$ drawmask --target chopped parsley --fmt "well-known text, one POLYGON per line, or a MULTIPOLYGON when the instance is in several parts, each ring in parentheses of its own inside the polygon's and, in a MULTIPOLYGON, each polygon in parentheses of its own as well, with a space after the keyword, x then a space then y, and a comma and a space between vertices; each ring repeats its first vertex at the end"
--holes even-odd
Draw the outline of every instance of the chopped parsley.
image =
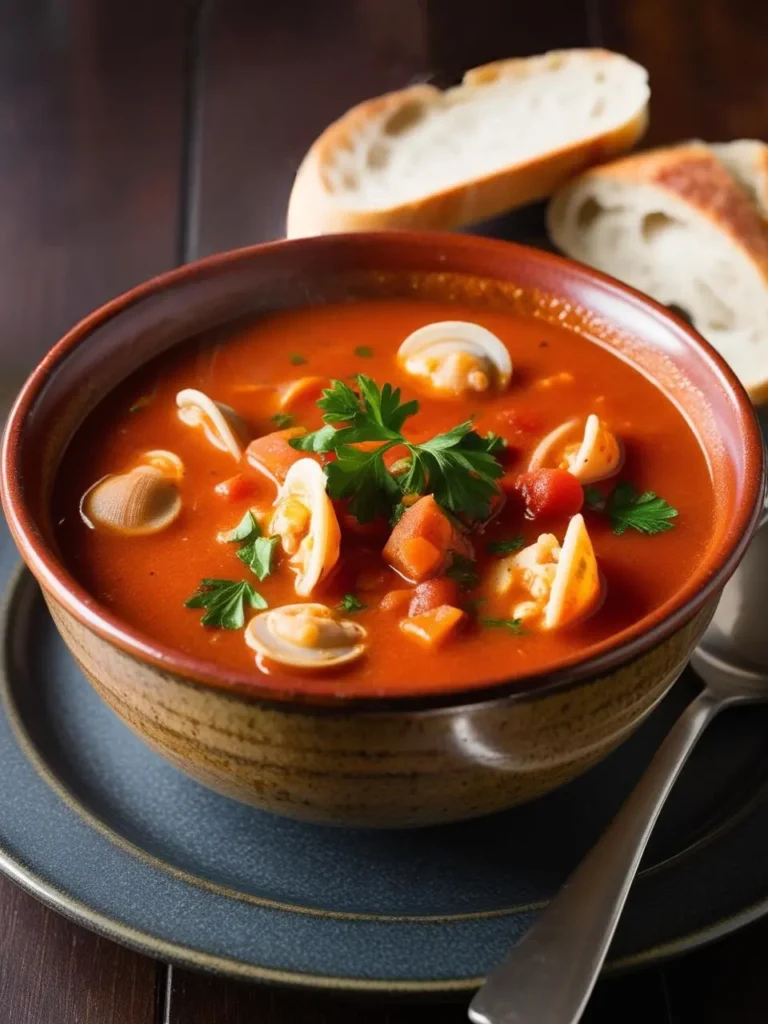
POLYGON ((303 365, 307 363, 307 359, 302 355, 298 353, 291 353, 289 356, 289 360, 292 365, 297 366, 303 365))
POLYGON ((588 486, 584 488, 586 507, 591 510, 605 513, 611 519, 613 532, 620 536, 630 528, 645 534, 651 535, 671 530, 676 525, 673 521, 678 515, 678 511, 653 491, 638 492, 631 483, 623 482, 617 484, 609 495, 605 496, 595 486, 588 486))
POLYGON ((325 466, 329 497, 349 498, 349 512, 363 523, 381 516, 389 518, 402 495, 431 493, 444 508, 472 519, 484 519, 489 515, 492 498, 499 492, 495 482, 504 472, 493 453, 499 450, 501 440, 493 436, 483 437, 473 430, 469 420, 423 443, 411 443, 402 434, 403 424, 420 409, 417 400, 401 403, 399 390, 386 383, 381 387, 363 374, 357 376, 358 393, 342 381, 335 379, 317 404, 323 410, 326 427, 290 441, 295 449, 318 453, 335 451, 337 459, 325 466), (395 479, 384 463, 384 454, 397 445, 408 449, 409 467, 395 479), (380 441, 381 445, 371 452, 353 446, 366 441, 380 441))
POLYGON ((249 509, 238 524, 230 530, 219 533, 218 540, 223 543, 230 543, 247 541, 253 536, 260 536, 260 527, 253 514, 249 509))
POLYGON ((462 589, 469 590, 476 586, 479 582, 479 578, 476 566, 474 561, 463 556, 458 555, 454 555, 451 565, 446 571, 445 575, 457 582, 462 589))
POLYGON ((522 535, 517 535, 507 540, 502 540, 491 542, 486 546, 487 553, 499 556, 505 556, 517 551, 523 547, 524 543, 524 539, 522 535))
POLYGON ((400 520, 406 511, 408 507, 400 501, 393 509, 389 521, 390 526, 394 527, 400 520))
POLYGON ((202 608, 207 609, 201 619, 202 625, 233 630, 242 628, 245 624, 245 606, 255 609, 264 610, 267 606, 267 602, 248 582, 206 578, 202 579, 195 594, 184 603, 187 608, 202 608))
POLYGON ((371 358, 374 354, 373 349, 369 346, 362 345, 355 348, 354 351, 355 355, 362 358, 371 358))
POLYGON ((149 406, 154 400, 156 392, 154 390, 149 393, 142 395, 129 407, 128 412, 130 413, 134 413, 149 406))
POLYGON ((275 548, 279 541, 279 537, 273 536, 271 537, 255 537, 244 544, 237 550, 237 557, 246 564, 259 579, 263 581, 272 571, 272 561, 275 548))
POLYGON ((600 489, 592 485, 585 485, 583 488, 585 504, 587 508, 593 511, 601 511, 604 509, 605 499, 600 489))
POLYGON ((525 633, 522 620, 517 618, 510 619, 500 618, 480 618, 481 625, 491 628, 502 628, 515 635, 521 635, 525 633))
POLYGON ((673 528, 675 524, 671 520, 678 516, 678 511, 652 491, 640 493, 630 483, 618 483, 606 502, 606 512, 611 517, 614 534, 622 535, 629 527, 646 534, 654 534, 667 531, 673 528))
POLYGON ((352 613, 358 612, 366 609, 367 606, 357 598, 355 594, 347 593, 337 605, 337 610, 341 612, 352 613))
POLYGON ((279 540, 276 536, 266 538, 261 536, 261 529, 253 513, 249 510, 244 516, 238 525, 229 531, 219 534, 219 540, 228 543, 240 542, 241 546, 236 553, 238 558, 245 563, 260 580, 264 580, 272 571, 272 560, 275 548, 279 540))
POLYGON ((271 421, 280 429, 284 429, 292 426, 295 422, 295 417, 291 414, 282 412, 278 412, 271 417, 271 421))

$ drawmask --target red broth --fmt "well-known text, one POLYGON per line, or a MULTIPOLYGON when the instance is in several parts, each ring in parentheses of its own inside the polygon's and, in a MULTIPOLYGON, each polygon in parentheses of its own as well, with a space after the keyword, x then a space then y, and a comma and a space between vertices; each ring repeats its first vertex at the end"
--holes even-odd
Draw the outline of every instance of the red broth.
MULTIPOLYGON (((54 502, 59 544, 74 575, 105 607, 136 629, 172 648, 240 673, 251 673, 259 689, 288 682, 292 689, 369 696, 473 687, 551 669, 587 654, 591 648, 624 631, 678 591, 704 554, 712 532, 712 484, 703 451, 683 416, 655 384, 607 349, 566 328, 501 312, 430 301, 382 299, 277 312, 222 336, 183 343, 127 380, 94 411, 69 447, 59 473, 54 502), (333 606, 351 592, 366 608, 349 615, 368 631, 368 653, 348 666, 319 674, 280 668, 278 679, 244 642, 243 631, 202 627, 200 610, 184 606, 203 578, 248 579, 271 607, 297 602, 294 577, 282 557, 273 573, 261 583, 236 556, 237 544, 219 544, 216 533, 233 527, 252 504, 272 505, 276 488, 261 476, 251 493, 223 496, 215 488, 241 468, 178 418, 174 396, 183 388, 196 388, 239 412, 253 437, 276 430, 274 393, 250 385, 281 384, 310 375, 347 379, 358 373, 401 387, 404 399, 418 398, 421 409, 407 424, 405 434, 419 441, 473 417, 476 430, 504 435, 510 445, 500 458, 511 478, 525 471, 536 442, 563 421, 596 412, 624 443, 626 458, 617 480, 631 482, 638 491, 653 490, 679 511, 672 530, 649 537, 632 529, 618 536, 604 512, 583 510, 604 584, 602 604, 586 618, 557 630, 526 629, 517 636, 506 627, 484 625, 482 620, 498 616, 498 607, 483 601, 483 585, 451 598, 466 611, 461 625, 441 647, 426 646, 402 631, 407 605, 386 612, 378 606, 389 592, 410 587, 381 557, 388 528, 347 529, 343 517, 340 565, 309 599, 333 606), (396 348, 411 331, 432 321, 466 319, 489 328, 506 344, 515 372, 507 391, 450 400, 429 395, 395 363, 396 348), (174 451, 183 461, 182 512, 173 524, 156 535, 128 537, 89 528, 78 513, 82 495, 101 477, 129 469, 143 451, 160 448, 174 451)), ((529 545, 544 531, 562 540, 570 516, 526 519, 524 501, 515 495, 485 532, 472 538, 481 582, 499 560, 485 549, 494 542, 521 535, 529 545)), ((322 423, 312 393, 293 410, 300 425, 316 430, 322 423)))

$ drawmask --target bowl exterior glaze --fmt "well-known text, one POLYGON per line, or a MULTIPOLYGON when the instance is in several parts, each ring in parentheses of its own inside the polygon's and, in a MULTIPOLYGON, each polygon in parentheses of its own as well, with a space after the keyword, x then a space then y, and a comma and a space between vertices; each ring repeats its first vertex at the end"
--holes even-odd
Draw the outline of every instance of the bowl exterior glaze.
POLYGON ((692 620, 654 649, 622 667, 582 685, 536 698, 511 695, 496 700, 442 708, 391 712, 335 711, 293 704, 249 702, 236 695, 200 685, 131 656, 93 633, 46 593, 47 604, 64 641, 99 694, 136 733, 177 767, 223 794, 279 814, 325 824, 374 827, 411 827, 456 821, 497 811, 539 796, 575 777, 609 753, 641 723, 678 677, 712 615, 716 601, 711 601, 692 620))
POLYGON ((210 258, 149 282, 97 311, 64 337, 30 377, 10 415, 3 441, 0 481, 4 508, 16 543, 39 583, 65 642, 98 692, 131 728, 178 767, 223 793, 284 815, 332 824, 395 827, 454 821, 495 811, 536 797, 576 776, 608 753, 634 730, 674 682, 713 612, 715 602, 756 528, 764 491, 763 442, 748 397, 724 362, 686 325, 658 305, 605 276, 539 250, 467 236, 397 232, 377 235, 330 236, 270 244, 210 258), (494 305, 524 314, 573 324, 653 376, 664 391, 674 397, 700 437, 717 483, 713 496, 713 540, 681 591, 598 651, 544 676, 503 682, 472 691, 447 685, 439 694, 429 690, 429 680, 414 680, 414 693, 391 698, 352 699, 337 692, 294 699, 276 676, 239 675, 190 657, 132 629, 81 587, 57 549, 50 517, 50 494, 62 453, 86 416, 123 378, 176 343, 264 311, 331 300, 413 294, 494 305))

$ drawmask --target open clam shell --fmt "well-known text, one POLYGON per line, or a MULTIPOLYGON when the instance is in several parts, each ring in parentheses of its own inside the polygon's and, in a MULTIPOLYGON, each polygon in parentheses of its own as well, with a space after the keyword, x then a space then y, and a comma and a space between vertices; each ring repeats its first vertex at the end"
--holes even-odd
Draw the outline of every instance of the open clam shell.
POLYGON ((241 442, 246 439, 246 430, 244 422, 230 407, 222 403, 217 403, 204 393, 195 389, 184 389, 176 395, 179 419, 188 426, 202 429, 207 440, 218 449, 229 453, 238 462, 243 454, 243 446, 241 442))
POLYGON ((462 321, 443 321, 429 324, 415 331, 404 340, 397 353, 398 363, 411 375, 427 384, 434 393, 454 397, 471 391, 480 392, 492 389, 502 390, 507 387, 512 375, 512 363, 508 350, 499 338, 489 330, 475 323, 462 321))
POLYGON ((146 535, 159 532, 169 526, 178 516, 183 505, 175 480, 153 465, 141 465, 126 473, 108 476, 99 481, 85 493, 80 504, 80 514, 86 524, 92 528, 99 528, 126 535, 146 535))
POLYGON ((303 458, 290 467, 280 488, 270 526, 270 533, 281 537, 283 549, 290 556, 290 564, 296 574, 295 589, 300 596, 309 596, 320 581, 326 577, 336 565, 340 554, 341 532, 334 508, 326 492, 326 478, 319 464, 310 458, 303 458))
POLYGON ((529 463, 529 471, 544 467, 564 468, 584 484, 594 483, 608 478, 619 472, 624 460, 624 449, 621 442, 597 415, 589 414, 581 432, 581 419, 575 418, 567 421, 556 428, 542 439, 532 454, 529 463))
POLYGON ((310 669, 330 668, 352 662, 365 654, 367 631, 357 623, 347 619, 336 618, 328 606, 318 603, 306 603, 283 606, 264 612, 251 619, 245 632, 246 643, 257 652, 272 661, 291 667, 310 669))

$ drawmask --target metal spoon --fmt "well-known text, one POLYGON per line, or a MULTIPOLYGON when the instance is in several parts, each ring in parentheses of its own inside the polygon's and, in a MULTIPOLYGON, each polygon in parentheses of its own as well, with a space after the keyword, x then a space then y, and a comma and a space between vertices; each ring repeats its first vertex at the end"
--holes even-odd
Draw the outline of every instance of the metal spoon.
POLYGON ((611 825, 505 961, 492 972, 469 1006, 469 1019, 476 1024, 576 1024, 581 1017, 602 966, 643 853, 663 805, 691 751, 709 723, 723 709, 737 704, 768 701, 768 631, 764 622, 767 597, 768 522, 764 519, 741 565, 726 586, 713 619, 692 658, 692 666, 705 684, 702 693, 689 705, 658 750, 649 767, 611 825))

